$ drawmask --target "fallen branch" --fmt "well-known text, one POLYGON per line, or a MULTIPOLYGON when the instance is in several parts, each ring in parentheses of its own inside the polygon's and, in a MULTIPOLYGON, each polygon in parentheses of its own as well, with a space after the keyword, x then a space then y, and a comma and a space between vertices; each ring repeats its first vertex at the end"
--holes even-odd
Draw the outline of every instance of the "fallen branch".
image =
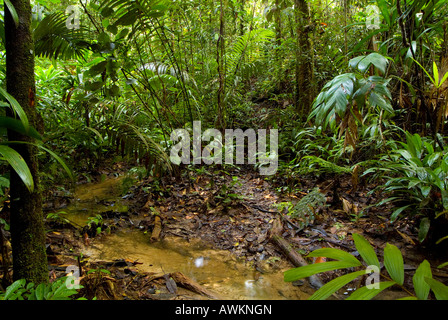
POLYGON ((161 219, 159 215, 155 215, 154 224, 154 226, 150 240, 154 242, 159 240, 161 231, 162 229, 162 224, 161 219))
POLYGON ((170 276, 178 286, 182 287, 191 291, 198 294, 206 296, 211 299, 215 299, 217 300, 221 299, 220 297, 206 289, 199 284, 193 280, 184 275, 183 273, 179 272, 175 272, 170 274, 170 276))
MULTIPOLYGON (((302 256, 302 255, 295 250, 290 243, 283 238, 280 234, 282 229, 282 225, 278 218, 276 219, 273 224, 270 235, 271 235, 270 240, 272 242, 278 247, 282 250, 282 251, 288 258, 293 264, 294 266, 299 267, 309 265, 302 256)), ((320 278, 316 275, 311 275, 313 276, 308 277, 308 281, 313 288, 318 289, 324 285, 320 278)))

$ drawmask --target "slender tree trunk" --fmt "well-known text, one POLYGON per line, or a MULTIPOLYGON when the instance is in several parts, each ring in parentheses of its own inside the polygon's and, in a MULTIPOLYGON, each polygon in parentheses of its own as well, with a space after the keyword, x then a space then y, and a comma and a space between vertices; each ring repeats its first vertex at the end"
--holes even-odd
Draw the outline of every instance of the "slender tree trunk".
POLYGON ((240 6, 239 21, 240 22, 239 31, 240 36, 242 36, 244 35, 245 21, 245 0, 241 0, 240 2, 240 6))
POLYGON ((274 15, 275 19, 275 40, 276 48, 274 54, 275 54, 275 58, 277 65, 277 77, 278 81, 277 88, 280 93, 283 88, 283 70, 282 66, 283 60, 281 47, 282 41, 282 32, 281 11, 280 0, 275 0, 275 6, 276 6, 274 15))
POLYGON ((312 31, 313 27, 310 23, 310 15, 308 5, 306 0, 295 0, 296 31, 297 35, 296 64, 296 91, 295 98, 296 108, 302 118, 306 118, 310 109, 314 97, 313 88, 313 70, 312 45, 309 34, 312 31))
MULTIPOLYGON (((37 149, 32 146, 23 144, 13 146, 22 156, 28 165, 34 180, 34 191, 30 192, 15 172, 11 169, 10 184, 11 208, 10 213, 11 241, 13 256, 13 276, 15 280, 23 278, 31 282, 39 283, 48 281, 48 270, 45 246, 45 233, 42 210, 42 200, 38 172, 37 149)), ((31 30, 31 6, 29 0, 11 0, 19 18, 19 25, 16 26, 9 11, 5 5, 5 36, 6 58, 6 76, 7 90, 20 104, 26 113, 32 126, 38 127, 38 116, 35 108, 34 45, 31 30)), ((29 141, 31 139, 13 131, 8 131, 8 137, 10 141, 29 141)))
POLYGON ((225 91, 224 54, 224 50, 225 46, 224 41, 224 9, 223 0, 220 0, 220 20, 219 37, 217 43, 217 61, 218 69, 219 87, 217 95, 217 116, 216 123, 217 127, 224 131, 225 128, 225 105, 224 101, 225 91))

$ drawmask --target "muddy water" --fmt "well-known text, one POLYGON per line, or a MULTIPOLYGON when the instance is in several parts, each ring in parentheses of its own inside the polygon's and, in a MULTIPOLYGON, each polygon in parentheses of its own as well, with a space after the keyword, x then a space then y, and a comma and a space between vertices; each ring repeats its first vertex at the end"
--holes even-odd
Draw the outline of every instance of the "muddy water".
POLYGON ((95 244, 87 253, 92 258, 101 260, 124 259, 136 260, 142 264, 137 266, 138 270, 163 274, 179 271, 196 281, 208 289, 219 294, 224 299, 236 299, 240 300, 251 299, 264 299, 268 300, 281 299, 306 299, 306 295, 297 288, 283 281, 283 272, 288 268, 277 266, 276 271, 268 271, 263 274, 257 273, 245 263, 236 259, 227 251, 210 249, 203 245, 199 240, 188 242, 182 239, 175 237, 166 238, 156 243, 149 243, 149 236, 137 230, 131 230, 114 234, 107 237, 104 242, 95 244))
POLYGON ((118 177, 116 178, 110 178, 98 183, 85 184, 77 186, 74 193, 74 201, 67 207, 63 211, 67 213, 67 218, 76 224, 83 226, 88 222, 88 218, 103 212, 112 210, 118 212, 127 211, 127 207, 125 202, 120 195, 121 191, 121 182, 124 177, 118 177))
MULTIPOLYGON (((256 300, 260 299, 271 300, 288 299, 299 300, 306 299, 308 295, 300 291, 299 287, 295 287, 283 281, 283 272, 292 267, 284 261, 261 261, 260 264, 266 272, 262 274, 256 272, 252 266, 247 265, 244 261, 238 260, 228 251, 211 249, 199 240, 193 240, 187 241, 177 237, 167 237, 156 243, 149 242, 149 235, 135 229, 115 233, 105 237, 100 241, 95 241, 84 253, 94 259, 110 261, 116 259, 128 259, 140 262, 136 267, 142 271, 160 273, 181 272, 217 294, 224 299, 249 300, 256 300)), ((85 223, 88 217, 104 210, 104 203, 123 206, 120 196, 116 197, 119 189, 120 179, 110 179, 97 184, 85 185, 76 192, 77 201, 66 209, 70 220, 85 223), (102 205, 97 204, 102 201, 102 205)))

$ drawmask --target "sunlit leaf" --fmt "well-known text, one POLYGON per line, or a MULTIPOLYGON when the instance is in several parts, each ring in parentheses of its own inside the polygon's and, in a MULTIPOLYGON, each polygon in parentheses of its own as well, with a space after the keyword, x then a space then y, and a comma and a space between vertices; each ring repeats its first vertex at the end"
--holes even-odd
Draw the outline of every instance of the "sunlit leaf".
POLYGON ((436 280, 431 278, 425 278, 425 280, 429 285, 431 289, 434 293, 436 297, 437 300, 448 300, 448 287, 439 281, 436 280))
POLYGON ((341 269, 353 267, 358 266, 352 262, 340 261, 330 261, 328 262, 308 265, 296 268, 291 269, 284 272, 284 281, 290 282, 305 278, 318 273, 329 271, 337 269, 341 269))
POLYGON ((399 249, 394 245, 387 243, 384 252, 384 265, 389 274, 394 281, 401 285, 403 284, 404 280, 404 267, 403 258, 401 253, 399 249))
POLYGON ((19 117, 22 122, 25 131, 28 131, 29 127, 29 123, 28 118, 25 112, 16 99, 12 96, 5 90, 1 87, 0 88, 0 93, 9 103, 12 109, 19 117))
POLYGON ((23 158, 18 152, 13 149, 9 147, 4 145, 0 145, 0 153, 3 157, 11 166, 21 179, 31 193, 34 189, 34 181, 31 173, 27 164, 23 158))
POLYGON ((19 18, 17 12, 15 8, 9 0, 4 0, 4 5, 5 3, 12 17, 16 27, 20 26, 19 25, 19 18))
POLYGON ((359 253, 363 259, 367 264, 368 265, 373 265, 379 268, 380 268, 380 264, 377 256, 374 249, 373 248, 369 242, 362 236, 358 234, 353 234, 353 239, 355 243, 355 245, 359 253))
POLYGON ((432 278, 432 274, 429 262, 425 259, 419 266, 416 271, 414 275, 412 280, 413 280, 414 289, 417 297, 421 300, 426 300, 428 297, 430 289, 430 287, 426 281, 425 282, 425 278, 432 278))
POLYGON ((365 286, 358 289, 347 298, 346 300, 370 300, 377 295, 382 291, 390 287, 395 284, 397 284, 393 281, 387 281, 385 282, 381 282, 378 284, 378 288, 373 287, 367 287, 365 286))
POLYGON ((309 255, 308 253, 308 257, 325 257, 341 261, 344 261, 359 265, 360 266, 361 264, 359 260, 351 254, 339 249, 327 248, 322 248, 312 251, 309 255))
POLYGON ((338 277, 327 283, 314 293, 309 299, 312 300, 323 300, 327 298, 348 283, 361 276, 365 274, 365 270, 361 270, 361 271, 354 272, 338 277))

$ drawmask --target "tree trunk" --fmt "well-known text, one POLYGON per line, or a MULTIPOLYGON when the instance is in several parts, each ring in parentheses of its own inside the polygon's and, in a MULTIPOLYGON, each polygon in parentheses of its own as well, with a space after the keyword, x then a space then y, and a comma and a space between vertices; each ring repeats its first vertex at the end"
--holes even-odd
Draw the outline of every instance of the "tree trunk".
POLYGON ((283 64, 282 50, 280 48, 282 44, 282 30, 281 13, 281 9, 280 0, 275 0, 275 10, 274 14, 275 22, 275 41, 276 47, 274 53, 277 66, 277 89, 280 94, 283 89, 283 84, 284 80, 282 64, 283 64))
POLYGON ((297 37, 296 60, 296 96, 295 98, 296 108, 302 118, 307 118, 314 97, 313 86, 313 67, 312 58, 313 54, 312 50, 312 46, 309 34, 312 31, 313 27, 310 23, 310 15, 308 5, 306 0, 295 0, 295 10, 297 37))
MULTIPOLYGON (((31 282, 39 283, 48 281, 48 270, 45 246, 45 233, 42 210, 42 199, 38 174, 38 163, 36 147, 24 144, 22 145, 12 145, 22 156, 28 165, 34 180, 34 191, 30 192, 15 172, 11 169, 10 184, 10 194, 11 198, 10 211, 11 241, 13 256, 13 276, 14 280, 23 278, 31 282)), ((28 116, 31 127, 38 127, 38 116, 35 108, 34 45, 31 30, 31 6, 29 0, 11 0, 19 19, 19 24, 17 28, 9 11, 5 5, 5 36, 6 58, 6 78, 7 90, 20 104, 28 116)), ((29 141, 32 139, 12 131, 8 131, 8 137, 9 141, 29 141)))
POLYGON ((220 18, 219 37, 217 43, 217 58, 218 72, 219 86, 217 96, 217 114, 216 125, 219 129, 224 130, 225 128, 225 104, 224 100, 225 94, 225 82, 224 59, 224 50, 225 46, 224 31, 225 27, 224 16, 224 9, 223 0, 220 0, 220 18))

